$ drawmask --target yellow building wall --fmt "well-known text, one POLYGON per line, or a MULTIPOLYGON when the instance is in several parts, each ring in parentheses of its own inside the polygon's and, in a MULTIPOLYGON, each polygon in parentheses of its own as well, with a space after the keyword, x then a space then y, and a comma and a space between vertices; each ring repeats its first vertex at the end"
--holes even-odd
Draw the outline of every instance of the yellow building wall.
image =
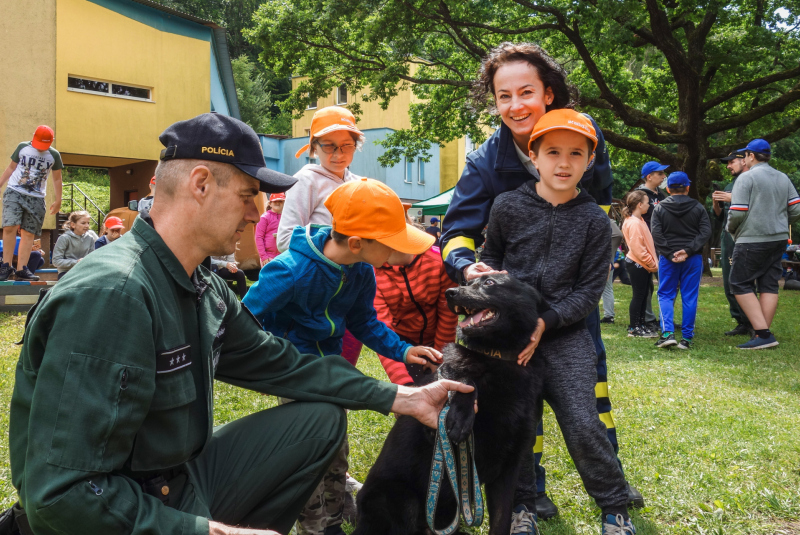
MULTIPOLYGON (((45 124, 55 128, 56 120, 55 104, 56 44, 56 0, 0 0, 0 56, 4 67, 0 82, 0 173, 8 166, 12 154, 19 142, 31 140, 37 126, 45 124)), ((52 180, 48 184, 48 191, 46 201, 48 208, 54 199, 52 180)), ((56 218, 48 214, 43 228, 54 228, 56 218)), ((53 147, 59 149, 61 140, 57 131, 53 147)))
POLYGON ((190 118, 210 110, 210 42, 160 31, 86 0, 57 0, 57 12, 55 88, 56 116, 56 138, 59 150, 68 153, 140 159, 156 160, 162 147, 157 137, 165 128, 176 121, 190 118), (66 88, 69 75, 152 88, 152 103, 70 91, 66 88))

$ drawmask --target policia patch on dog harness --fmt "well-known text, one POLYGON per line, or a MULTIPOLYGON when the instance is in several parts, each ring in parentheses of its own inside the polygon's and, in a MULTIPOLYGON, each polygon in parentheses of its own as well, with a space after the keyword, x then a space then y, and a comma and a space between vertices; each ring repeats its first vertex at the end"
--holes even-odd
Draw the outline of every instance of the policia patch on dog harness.
POLYGON ((170 373, 189 366, 192 364, 192 359, 191 346, 187 344, 176 348, 157 352, 157 357, 156 370, 157 374, 161 374, 170 373))
POLYGON ((507 361, 516 362, 518 359, 519 351, 514 352, 506 350, 501 350, 493 348, 482 348, 476 347, 469 343, 462 333, 460 327, 457 327, 456 336, 456 343, 470 350, 487 356, 488 357, 507 361))

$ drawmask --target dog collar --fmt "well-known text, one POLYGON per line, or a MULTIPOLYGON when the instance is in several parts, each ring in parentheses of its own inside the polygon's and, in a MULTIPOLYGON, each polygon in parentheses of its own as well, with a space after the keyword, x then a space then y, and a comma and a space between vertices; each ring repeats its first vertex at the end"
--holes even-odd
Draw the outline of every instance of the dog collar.
POLYGON ((518 361, 519 351, 502 350, 494 348, 480 348, 468 343, 463 335, 460 327, 457 327, 456 338, 456 343, 472 351, 478 352, 491 358, 513 362, 518 361))

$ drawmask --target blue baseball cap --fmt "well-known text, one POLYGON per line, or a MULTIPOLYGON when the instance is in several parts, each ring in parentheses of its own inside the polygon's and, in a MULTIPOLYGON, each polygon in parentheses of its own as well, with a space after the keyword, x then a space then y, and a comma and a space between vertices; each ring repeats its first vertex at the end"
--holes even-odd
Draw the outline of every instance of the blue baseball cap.
POLYGON ((748 143, 744 150, 746 151, 770 155, 771 153, 771 146, 766 140, 762 139, 754 139, 748 143))
POLYGON ((670 174, 667 178, 667 187, 676 186, 684 187, 689 186, 691 182, 687 174, 681 171, 677 171, 670 174))
POLYGON ((438 223, 440 220, 438 218, 434 217, 430 219, 430 222, 433 223, 438 223))
POLYGON ((643 178, 650 174, 654 172, 663 171, 669 167, 669 165, 663 165, 658 162, 654 161, 649 161, 642 166, 641 173, 641 177, 643 178))

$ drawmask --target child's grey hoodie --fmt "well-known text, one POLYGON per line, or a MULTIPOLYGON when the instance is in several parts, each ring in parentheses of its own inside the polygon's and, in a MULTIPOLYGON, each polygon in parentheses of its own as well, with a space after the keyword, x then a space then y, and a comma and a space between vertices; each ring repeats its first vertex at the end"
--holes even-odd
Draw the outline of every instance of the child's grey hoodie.
POLYGON ((94 244, 98 237, 94 231, 89 230, 81 236, 76 235, 72 230, 67 230, 56 242, 53 252, 52 263, 57 269, 59 273, 68 271, 77 264, 78 261, 94 250, 94 244))

